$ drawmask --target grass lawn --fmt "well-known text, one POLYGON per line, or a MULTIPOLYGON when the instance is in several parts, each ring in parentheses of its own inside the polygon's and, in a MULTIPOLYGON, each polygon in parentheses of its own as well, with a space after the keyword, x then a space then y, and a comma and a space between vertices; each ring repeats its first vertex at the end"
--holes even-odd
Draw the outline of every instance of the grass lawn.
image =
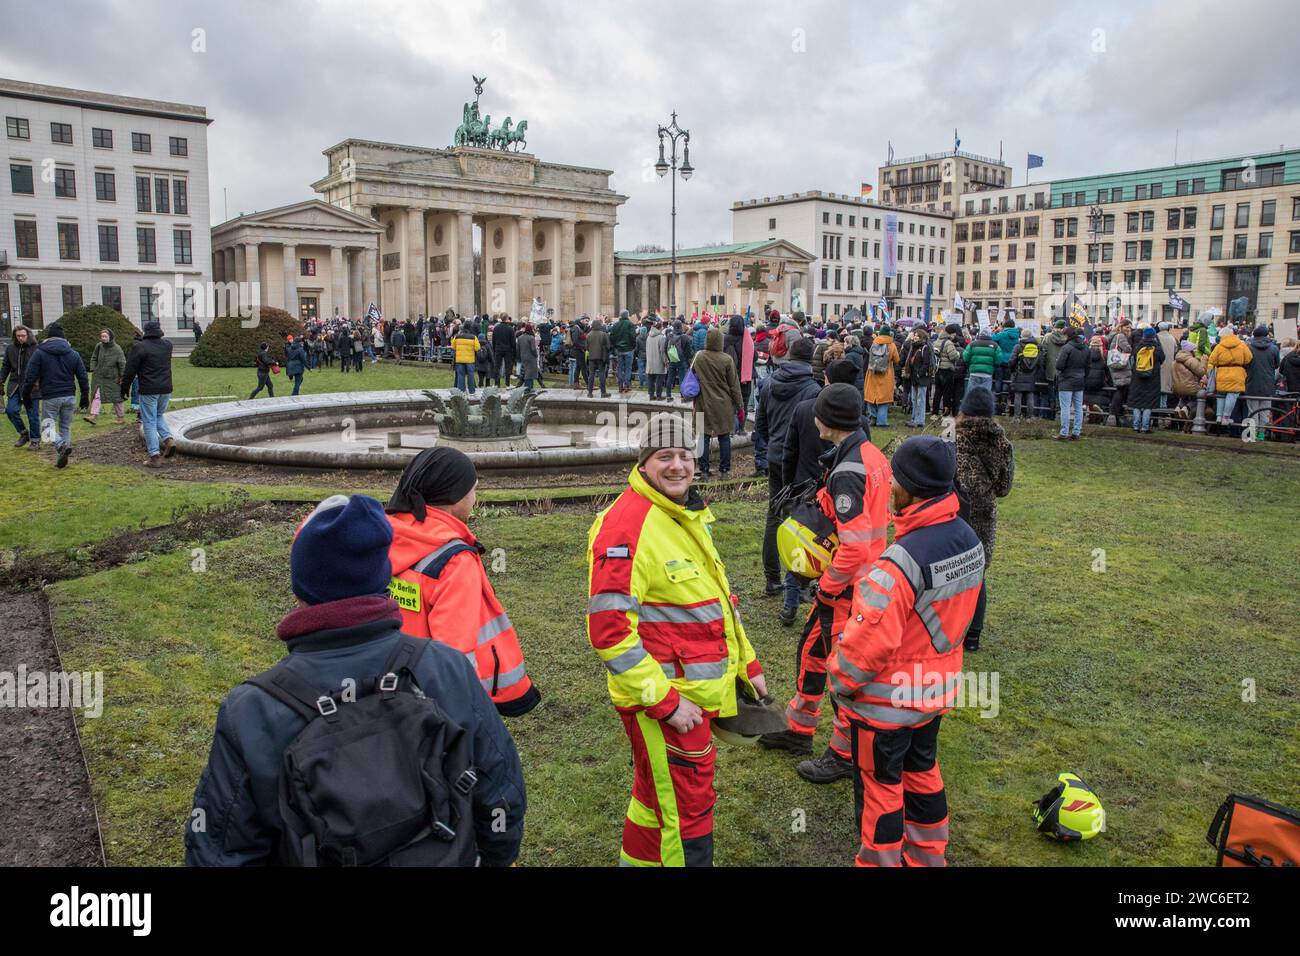
MULTIPOLYGON (((966 865, 1208 865, 1213 858, 1202 837, 1216 807, 1228 792, 1252 793, 1296 806, 1300 703, 1300 595, 1291 583, 1300 548, 1294 525, 1300 470, 1293 461, 1115 442, 1063 443, 1020 441, 1016 488, 1003 504, 984 651, 967 657, 966 669, 998 675, 997 716, 965 708, 945 718, 939 749, 952 813, 951 863, 966 865), (1028 806, 1065 770, 1075 770, 1097 789, 1109 812, 1108 832, 1085 845, 1055 845, 1033 832, 1028 806)), ((80 722, 110 865, 175 864, 182 858, 181 833, 210 740, 217 705, 228 689, 281 655, 274 624, 291 605, 286 564, 292 524, 276 523, 207 547, 206 571, 192 570, 189 548, 53 585, 48 592, 66 669, 105 671, 104 716, 80 722)), ((505 548, 506 566, 493 580, 519 631, 543 704, 511 724, 527 773, 530 804, 522 863, 526 865, 609 865, 614 863, 631 781, 628 746, 606 696, 603 671, 585 640, 585 535, 593 515, 579 510, 522 516, 489 504, 474 525, 488 548, 505 548)), ((800 781, 788 756, 722 746, 719 755, 716 856, 719 865, 844 865, 856 850, 849 783, 819 789, 800 781)), ((231 493, 223 486, 182 484, 95 468, 96 495, 76 488, 76 473, 18 474, 35 493, 4 506, 19 510, 67 494, 83 525, 49 508, 29 527, 11 511, 0 514, 1 541, 33 543, 45 527, 62 540, 88 540, 115 520, 166 520, 176 494, 200 498, 231 493)), ((777 603, 761 596, 760 502, 733 499, 717 505, 716 537, 772 688, 784 698, 792 690, 795 631, 776 624, 777 603)), ((818 746, 830 729, 828 707, 818 746)))

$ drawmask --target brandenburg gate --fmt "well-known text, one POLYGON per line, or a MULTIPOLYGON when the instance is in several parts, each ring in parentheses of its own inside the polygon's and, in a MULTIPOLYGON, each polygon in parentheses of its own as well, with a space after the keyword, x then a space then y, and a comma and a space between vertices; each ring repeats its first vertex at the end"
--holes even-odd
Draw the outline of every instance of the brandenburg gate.
POLYGON ((329 174, 311 185, 328 202, 381 225, 377 283, 383 316, 397 319, 439 314, 452 307, 459 316, 475 313, 473 226, 482 229, 480 311, 527 317, 537 296, 562 319, 615 311, 614 234, 618 207, 628 199, 609 188, 610 171, 542 162, 525 151, 527 120, 514 125, 510 117, 493 129, 490 115, 480 118, 478 97, 483 81, 476 77, 475 100, 465 105, 452 147, 436 149, 348 139, 324 151, 329 174))

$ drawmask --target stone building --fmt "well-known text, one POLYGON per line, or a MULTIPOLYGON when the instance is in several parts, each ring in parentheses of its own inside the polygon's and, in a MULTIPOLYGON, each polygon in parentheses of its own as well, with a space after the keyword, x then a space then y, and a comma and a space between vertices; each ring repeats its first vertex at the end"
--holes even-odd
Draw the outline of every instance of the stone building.
MULTIPOLYGON (((678 314, 689 315, 701 309, 741 315, 748 306, 760 315, 764 308, 776 308, 783 312, 791 312, 796 290, 807 289, 813 255, 790 242, 777 239, 680 249, 676 253, 677 273, 675 295, 678 314), (756 276, 760 287, 750 288, 756 276)), ((670 303, 670 278, 673 260, 667 251, 657 252, 616 252, 615 273, 619 293, 615 308, 635 311, 667 309, 670 303)))

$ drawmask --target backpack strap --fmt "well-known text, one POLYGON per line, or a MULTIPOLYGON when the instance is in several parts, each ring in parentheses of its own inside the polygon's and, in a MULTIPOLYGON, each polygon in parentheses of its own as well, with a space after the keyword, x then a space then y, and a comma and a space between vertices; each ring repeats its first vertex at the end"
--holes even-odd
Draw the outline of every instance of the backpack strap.
POLYGON ((337 712, 337 702, 328 694, 321 694, 281 664, 269 670, 249 678, 245 682, 258 688, 292 709, 300 716, 310 721, 320 715, 331 721, 337 712))
POLYGON ((464 551, 475 551, 481 553, 481 549, 477 546, 460 539, 451 539, 415 564, 412 570, 433 579, 437 579, 451 559, 464 551))
POLYGON ((419 689, 412 670, 413 663, 426 649, 426 639, 416 638, 400 632, 398 641, 380 674, 374 678, 374 691, 389 696, 396 692, 403 676, 407 677, 410 684, 419 689), (386 686, 381 682, 390 674, 396 675, 398 681, 390 687, 386 686))

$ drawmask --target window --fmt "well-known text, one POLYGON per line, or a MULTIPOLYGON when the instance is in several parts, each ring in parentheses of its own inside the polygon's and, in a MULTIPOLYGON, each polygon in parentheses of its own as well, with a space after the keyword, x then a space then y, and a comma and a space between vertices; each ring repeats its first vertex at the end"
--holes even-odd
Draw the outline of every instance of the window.
POLYGON ((1236 205, 1235 228, 1247 228, 1249 225, 1250 211, 1250 203, 1240 203, 1236 205))
POLYGON ((177 329, 192 329, 195 315, 195 290, 191 288, 181 289, 181 299, 177 313, 177 329))
POLYGON ((1139 231, 1139 213, 1135 212, 1129 212, 1126 216, 1126 231, 1130 233, 1139 231))
POLYGON ((822 217, 822 224, 829 224, 829 212, 823 212, 822 217))
POLYGON ((1275 221, 1276 205, 1276 200, 1267 200, 1262 203, 1261 210, 1260 225, 1265 227, 1274 225, 1275 221))
POLYGON ((81 285, 64 285, 62 288, 62 296, 63 310, 65 313, 82 307, 83 301, 83 291, 81 285))
POLYGON ((1147 210, 1142 212, 1142 231, 1147 232, 1154 230, 1154 224, 1155 216, 1154 211, 1147 210))
POLYGON ((1017 252, 1018 246, 1014 243, 1009 243, 1006 261, 1013 262, 1017 260, 1017 252))
POLYGON ((1245 258, 1247 254, 1247 245, 1248 237, 1243 234, 1234 235, 1233 258, 1245 258))
POLYGON ((1287 277, 1286 284, 1289 286, 1295 286, 1300 285, 1300 263, 1290 263, 1287 267, 1287 277))
POLYGON ((1181 196, 1188 195, 1190 191, 1190 184, 1189 180, 1178 180, 1176 183, 1176 195, 1181 196))
POLYGON ((1300 196, 1295 196, 1293 200, 1292 217, 1293 221, 1300 220, 1300 196))
POLYGON ((1221 172, 1223 190, 1231 190, 1265 186, 1282 185, 1284 164, 1255 165, 1252 160, 1238 169, 1226 170, 1221 172))
POLYGON ((1030 218, 1026 218, 1024 234, 1027 237, 1035 237, 1039 235, 1039 220, 1037 216, 1030 218))
POLYGON ((1177 269, 1167 268, 1162 271, 1163 278, 1161 287, 1170 291, 1176 287, 1177 277, 1177 269))
POLYGON ((41 286, 34 284, 19 285, 19 294, 20 310, 24 318, 24 322, 29 328, 38 329, 44 328, 41 286))
POLYGON ((966 260, 966 247, 959 247, 957 251, 957 264, 965 264, 966 260))
POLYGON ((1197 211, 1196 207, 1185 207, 1183 210, 1183 217, 1184 227, 1190 229, 1195 228, 1197 220, 1197 211))
POLYGON ((1211 225, 1210 229, 1223 229, 1225 217, 1225 205, 1216 205, 1212 207, 1211 225))
POLYGON ((1006 239, 1016 239, 1020 237, 1021 231, 1021 221, 1018 217, 1006 221, 1006 239))
POLYGON ((1182 240, 1182 247, 1181 258, 1188 259, 1194 258, 1195 248, 1195 241, 1194 237, 1184 237, 1182 240))
POLYGON ((1033 287, 1034 283, 1035 273, 1035 269, 1026 269, 1024 275, 1024 288, 1028 289, 1033 287))
POLYGON ((191 229, 173 229, 174 245, 174 261, 176 265, 187 264, 192 264, 191 229))
POLYGON ((187 139, 182 137, 169 137, 169 155, 183 157, 188 155, 187 139))
POLYGON ((16 194, 34 195, 34 186, 33 167, 27 164, 10 163, 11 181, 11 191, 16 194))
POLYGON ((1151 198, 1154 199, 1162 198, 1163 194, 1163 183, 1153 183, 1151 186, 1151 198))
POLYGON ((55 122, 51 122, 51 143, 71 145, 73 144, 72 128, 70 124, 55 122))
POLYGON ((1057 219, 1053 221, 1054 226, 1053 237, 1059 239, 1065 237, 1065 220, 1061 219, 1057 219))
POLYGON ((139 290, 140 314, 142 323, 150 318, 158 319, 157 311, 160 295, 150 286, 141 286, 139 290))
POLYGON ((57 228, 60 260, 76 261, 80 259, 79 244, 79 225, 75 223, 59 222, 57 228))
POLYGON ((1006 289, 1015 289, 1016 270, 1012 269, 1006 270, 1006 289))
POLYGON ((1300 231, 1292 231, 1289 235, 1289 254, 1295 254, 1300 253, 1300 231))
POLYGON ((988 288, 990 290, 996 290, 998 287, 998 272, 995 270, 989 270, 988 277, 989 275, 988 288))
POLYGON ((1033 260, 1036 255, 1036 243, 1030 242, 1026 244, 1026 249, 1025 256, 1026 260, 1033 260))
POLYGON ((92 128, 92 144, 94 148, 109 149, 113 149, 113 133, 111 129, 92 128))
POLYGON ((853 258, 855 255, 855 239, 850 238, 848 244, 848 254, 849 258, 853 258))
POLYGON ((115 186, 115 176, 114 172, 95 171, 95 179, 96 199, 101 201, 116 202, 115 186))
POLYGON ((30 135, 29 122, 26 118, 10 117, 6 117, 6 131, 8 138, 15 139, 30 140, 30 135))
POLYGON ((151 193, 150 178, 147 176, 136 176, 137 198, 137 212, 151 212, 151 193))
POLYGON ((985 241, 985 222, 977 222, 972 225, 972 241, 985 241))
POLYGON ((35 259, 39 258, 39 251, 36 220, 28 219, 18 219, 14 222, 16 254, 16 258, 35 259))
POLYGON ((121 286, 105 286, 101 288, 101 304, 114 309, 120 313, 122 309, 121 286))
POLYGON ((1178 208, 1172 208, 1167 211, 1167 229, 1172 230, 1176 230, 1180 228, 1181 216, 1181 210, 1178 208))
POLYGON ((151 153, 151 135, 146 133, 133 132, 131 135, 132 139, 132 151, 142 153, 151 153))
POLYGON ((1138 242, 1134 241, 1129 241, 1125 243, 1125 261, 1135 261, 1137 257, 1138 242))
POLYGON ((1263 258, 1271 257, 1272 253, 1272 233, 1264 233, 1259 235, 1258 248, 1257 256, 1263 258))
POLYGON ((957 291, 964 291, 965 287, 965 272, 958 272, 957 274, 955 287, 957 291))
POLYGON ((187 181, 183 180, 173 180, 173 212, 178 215, 188 215, 187 181))
POLYGON ((159 213, 169 213, 169 180, 162 178, 154 179, 155 207, 155 211, 159 213))
POLYGON ((1200 194, 1205 192, 1205 178, 1196 178, 1192 180, 1192 190, 1193 194, 1200 194))
POLYGON ((1150 261, 1152 258, 1152 248, 1153 244, 1151 240, 1145 240, 1141 242, 1140 249, 1140 259, 1143 261, 1150 261))
POLYGON ((992 245, 989 249, 989 261, 994 262, 999 260, 999 245, 992 245))
POLYGON ((768 222, 768 226, 769 232, 776 229, 776 218, 769 218, 768 222))
POLYGON ((1165 258, 1172 259, 1178 258, 1178 254, 1179 242, 1177 238, 1168 238, 1166 241, 1165 254, 1165 258))
POLYGON ((1066 258, 1065 260, 1066 264, 1076 264, 1077 260, 1077 247, 1072 245, 1067 247, 1066 248, 1066 258))
POLYGON ((972 272, 972 290, 977 291, 981 289, 982 272, 978 271, 972 272))
POLYGON ((1003 225, 1001 220, 989 222, 988 238, 992 240, 1002 239, 1003 225))
POLYGON ((157 262, 155 229, 151 227, 137 227, 137 242, 138 262, 142 264, 153 264, 157 262))
POLYGON ((839 291, 842 287, 842 269, 838 267, 834 269, 834 290, 839 291))
POLYGON ((1213 236, 1210 241, 1210 251, 1209 256, 1210 260, 1221 260, 1223 257, 1223 236, 1213 236))
POLYGON ((116 225, 99 224, 97 228, 98 233, 99 259, 103 262, 119 262, 118 239, 118 234, 116 225))
POLYGON ((58 167, 55 170, 55 196, 63 198, 76 198, 75 170, 70 168, 58 167))
POLYGON ((1145 200, 1149 198, 1149 188, 1146 184, 1135 186, 1135 200, 1145 200))
MULTIPOLYGON (((956 227, 955 239, 959 242, 967 242, 969 235, 969 229, 967 223, 959 223, 956 227)), ((1298 201, 1300 201, 1300 197, 1298 197, 1298 201)))
POLYGON ((854 291, 854 269, 851 268, 847 270, 847 282, 846 287, 847 291, 854 291))
POLYGON ((1183 268, 1179 270, 1179 287, 1182 289, 1190 289, 1192 286, 1193 269, 1189 268, 1183 268))
POLYGON ((1075 194, 1074 204, 1080 206, 1086 205, 1086 195, 1084 191, 1077 191, 1075 194))
POLYGON ((821 272, 821 290, 827 290, 829 286, 829 269, 826 267, 822 267, 821 272))

